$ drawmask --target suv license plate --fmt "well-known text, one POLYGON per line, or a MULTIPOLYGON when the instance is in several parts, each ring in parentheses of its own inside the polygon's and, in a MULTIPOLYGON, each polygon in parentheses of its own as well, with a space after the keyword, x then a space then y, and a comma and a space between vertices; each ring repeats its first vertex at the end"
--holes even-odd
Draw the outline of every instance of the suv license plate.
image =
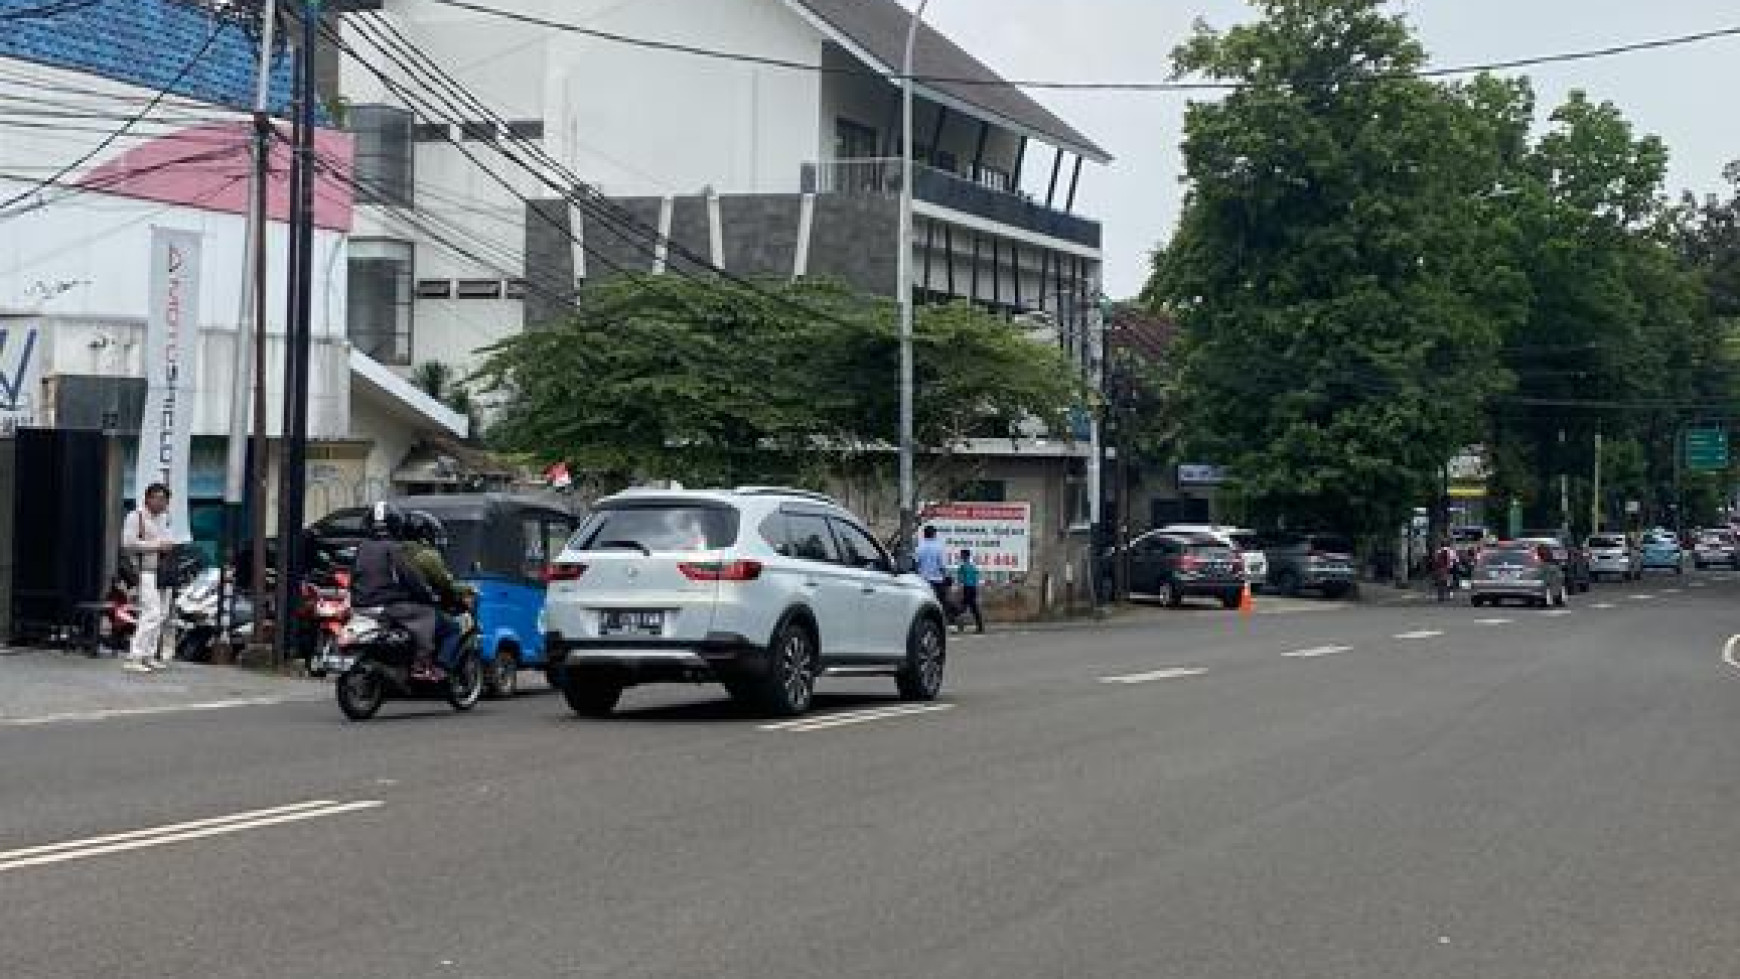
POLYGON ((601 614, 600 625, 600 635, 605 636, 620 635, 656 637, 662 635, 665 616, 664 611, 606 611, 601 614))

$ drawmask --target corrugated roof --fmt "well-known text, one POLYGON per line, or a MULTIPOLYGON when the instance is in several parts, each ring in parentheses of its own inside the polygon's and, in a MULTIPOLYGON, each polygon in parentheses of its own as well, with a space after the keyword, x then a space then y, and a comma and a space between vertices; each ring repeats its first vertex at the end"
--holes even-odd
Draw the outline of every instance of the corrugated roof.
MULTIPOLYGON (((936 29, 923 24, 916 43, 914 75, 920 78, 963 79, 967 82, 921 81, 918 87, 975 108, 1032 133, 1043 140, 1101 163, 1111 162, 1110 154, 1068 123, 1011 84, 936 29)), ((787 0, 804 9, 838 33, 842 39, 876 62, 871 66, 886 73, 898 72, 903 62, 911 13, 895 0, 787 0)))

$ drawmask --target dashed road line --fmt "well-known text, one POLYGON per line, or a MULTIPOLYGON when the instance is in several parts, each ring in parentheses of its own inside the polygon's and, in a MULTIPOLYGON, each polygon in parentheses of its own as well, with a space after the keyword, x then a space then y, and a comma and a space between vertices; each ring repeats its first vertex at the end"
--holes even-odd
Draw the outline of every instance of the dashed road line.
POLYGON ((1628 600, 1639 601, 1653 601, 1657 596, 1652 594, 1640 594, 1627 595, 1628 600))
POLYGON ((1567 617, 1575 614, 1574 610, 1566 609, 1556 609, 1547 611, 1540 613, 1542 617, 1552 617, 1556 618, 1567 617))
POLYGON ((1282 654, 1286 658, 1309 659, 1329 656, 1352 652, 1354 647, 1346 646, 1336 646, 1332 645, 1294 651, 1282 654))
POLYGON ((792 733, 802 733, 948 711, 954 708, 953 704, 913 704, 829 714, 817 715, 793 720, 761 725, 759 730, 792 733))
POLYGON ((1401 641, 1420 641, 1442 637, 1445 633, 1440 630, 1416 630, 1395 635, 1393 639, 1401 641))
POLYGON ((1475 624, 1486 626, 1500 626, 1513 624, 1515 620, 1507 618, 1486 618, 1475 620, 1475 624))
POLYGON ((1740 662, 1736 658, 1737 647, 1740 647, 1740 635, 1736 635, 1729 638, 1725 644, 1722 656, 1722 660, 1731 667, 1740 670, 1740 662))
POLYGON ((1596 610, 1611 610, 1617 608, 1616 604, 1606 602, 1590 604, 1589 608, 1596 610))
POLYGON ((1144 673, 1118 676, 1106 676, 1098 678, 1100 683, 1114 685, 1134 685, 1172 679, 1190 678, 1207 674, 1209 670, 1202 668, 1174 668, 1144 673))
POLYGON ((34 726, 69 723, 86 723, 117 719, 166 715, 181 713, 214 711, 249 706, 266 706, 298 702, 303 702, 303 698, 273 697, 255 697, 147 708, 122 708, 60 713, 25 717, 0 717, 0 726, 34 726))
POLYGON ((381 807, 385 802, 372 800, 343 803, 330 800, 316 800, 297 804, 180 823, 99 837, 0 852, 0 873, 26 868, 67 862, 213 837, 284 824, 334 816, 381 807))

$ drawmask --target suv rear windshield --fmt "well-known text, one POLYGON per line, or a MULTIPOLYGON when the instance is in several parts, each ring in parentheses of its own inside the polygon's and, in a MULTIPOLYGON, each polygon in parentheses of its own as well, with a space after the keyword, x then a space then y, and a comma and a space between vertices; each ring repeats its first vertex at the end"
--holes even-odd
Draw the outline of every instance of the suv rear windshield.
POLYGON ((736 541, 740 514, 731 507, 676 504, 602 506, 593 512, 571 540, 569 547, 574 550, 587 551, 642 548, 655 552, 694 552, 726 548, 736 541))
POLYGON ((1308 542, 1311 550, 1318 553, 1351 556, 1354 551, 1353 541, 1345 537, 1332 536, 1312 536, 1308 542))
POLYGON ((1588 546, 1592 548, 1621 548, 1625 546, 1625 541, 1623 537, 1608 535, 1610 536, 1591 536, 1588 541, 1588 546))
POLYGON ((1482 566, 1517 567, 1529 567, 1538 563, 1538 556, 1531 551, 1519 549, 1504 549, 1489 551, 1483 554, 1479 561, 1482 566))

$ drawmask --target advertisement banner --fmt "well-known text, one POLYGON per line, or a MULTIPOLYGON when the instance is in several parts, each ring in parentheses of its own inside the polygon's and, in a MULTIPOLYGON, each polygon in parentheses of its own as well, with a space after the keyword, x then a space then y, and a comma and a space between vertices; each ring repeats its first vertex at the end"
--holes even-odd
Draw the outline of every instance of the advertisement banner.
POLYGON ((193 415, 193 362, 198 336, 199 280, 201 237, 196 233, 154 227, 150 255, 150 306, 145 339, 145 372, 148 386, 134 480, 134 500, 143 500, 145 488, 154 483, 165 483, 173 493, 169 517, 171 534, 181 540, 189 539, 188 501, 193 415))
POLYGON ((921 524, 935 528, 952 561, 964 549, 972 551, 976 563, 988 572, 1006 574, 1026 574, 1030 568, 1031 503, 971 503, 937 504, 926 507, 921 514, 921 524))
POLYGON ((42 340, 41 327, 35 324, 11 324, 0 327, 0 437, 12 436, 20 427, 34 427, 42 424, 39 414, 39 401, 42 389, 41 353, 38 348, 42 340))

